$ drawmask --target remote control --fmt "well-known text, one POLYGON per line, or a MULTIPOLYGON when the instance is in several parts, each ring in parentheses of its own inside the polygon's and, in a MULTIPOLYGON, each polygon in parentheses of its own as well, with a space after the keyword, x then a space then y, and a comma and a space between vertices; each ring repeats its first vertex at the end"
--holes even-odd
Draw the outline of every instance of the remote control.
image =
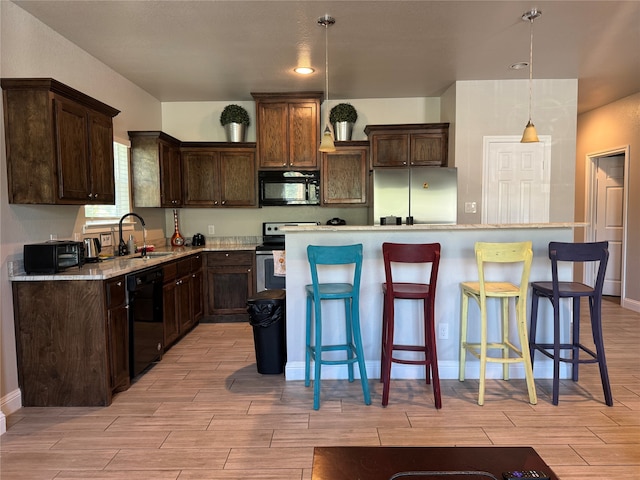
POLYGON ((528 480, 532 479, 541 480, 550 480, 550 478, 545 472, 536 470, 521 470, 515 471, 504 472, 503 475, 504 480, 528 480))

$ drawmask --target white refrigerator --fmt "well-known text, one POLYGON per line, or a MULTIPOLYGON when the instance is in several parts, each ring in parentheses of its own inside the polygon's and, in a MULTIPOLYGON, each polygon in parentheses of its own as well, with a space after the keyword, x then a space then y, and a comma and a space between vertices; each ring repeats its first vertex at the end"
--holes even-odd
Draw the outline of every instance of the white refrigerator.
POLYGON ((381 217, 400 217, 404 224, 407 216, 413 216, 413 224, 457 224, 457 169, 440 167, 413 167, 400 169, 391 168, 385 169, 378 168, 373 170, 373 217, 371 223, 376 225, 381 223, 381 217))

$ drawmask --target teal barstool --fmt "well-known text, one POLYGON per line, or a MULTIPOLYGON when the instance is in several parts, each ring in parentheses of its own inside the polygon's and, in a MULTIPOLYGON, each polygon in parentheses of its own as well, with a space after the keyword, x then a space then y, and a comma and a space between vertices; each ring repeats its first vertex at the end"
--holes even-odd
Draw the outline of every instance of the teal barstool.
MULTIPOLYGON (((310 363, 314 360, 314 409, 318 411, 320 402, 321 365, 347 365, 349 383, 354 381, 353 363, 358 363, 365 404, 371 404, 364 358, 359 317, 359 296, 363 254, 362 244, 340 246, 320 246, 308 245, 307 253, 311 271, 312 284, 305 286, 307 298, 306 309, 306 347, 305 370, 305 386, 310 386, 310 363), (345 343, 326 345, 322 343, 322 300, 343 300, 345 309, 345 343), (319 281, 318 267, 330 265, 353 265, 353 279, 351 283, 323 283, 319 281), (347 358, 323 358, 323 352, 343 351, 347 358)), ((325 269, 320 268, 325 273, 325 269)))

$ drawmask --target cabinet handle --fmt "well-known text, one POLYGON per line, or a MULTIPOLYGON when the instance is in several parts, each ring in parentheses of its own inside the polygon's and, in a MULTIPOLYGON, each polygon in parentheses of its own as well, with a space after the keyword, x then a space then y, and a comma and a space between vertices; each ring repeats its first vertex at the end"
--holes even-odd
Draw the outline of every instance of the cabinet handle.
POLYGON ((94 194, 94 199, 97 199, 98 198, 98 194, 94 194))
POLYGON ((88 195, 89 200, 90 199, 92 198, 92 194, 90 192, 88 195))
POLYGON ((122 286, 122 282, 120 281, 119 280, 116 284, 118 287, 122 286))
POLYGON ((222 201, 221 204, 224 205, 226 204, 226 200, 224 201, 222 201))
POLYGON ((229 253, 225 253, 225 256, 228 257, 229 257, 229 253))

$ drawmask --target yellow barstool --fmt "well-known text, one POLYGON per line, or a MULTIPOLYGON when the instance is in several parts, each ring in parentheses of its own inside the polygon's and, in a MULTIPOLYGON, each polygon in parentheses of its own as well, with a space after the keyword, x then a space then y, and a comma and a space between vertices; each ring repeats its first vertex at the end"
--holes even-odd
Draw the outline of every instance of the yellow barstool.
POLYGON ((461 334, 459 380, 464 382, 466 355, 467 351, 480 360, 479 388, 478 405, 484 405, 486 366, 488 362, 503 364, 503 380, 509 380, 509 364, 523 363, 530 404, 536 404, 537 400, 530 356, 528 348, 526 303, 529 278, 532 260, 532 242, 495 243, 476 242, 475 248, 479 282, 461 282, 462 303, 461 314, 461 334), (485 277, 485 268, 487 263, 510 264, 519 265, 520 281, 519 285, 506 281, 487 281, 485 277), (487 342, 487 298, 499 298, 501 305, 501 340, 494 342, 487 342), (467 342, 469 298, 474 298, 480 309, 480 343, 467 342), (515 298, 515 315, 520 347, 516 346, 509 338, 509 298, 515 298), (488 356, 487 351, 496 349, 502 351, 502 356, 498 357, 488 356))

